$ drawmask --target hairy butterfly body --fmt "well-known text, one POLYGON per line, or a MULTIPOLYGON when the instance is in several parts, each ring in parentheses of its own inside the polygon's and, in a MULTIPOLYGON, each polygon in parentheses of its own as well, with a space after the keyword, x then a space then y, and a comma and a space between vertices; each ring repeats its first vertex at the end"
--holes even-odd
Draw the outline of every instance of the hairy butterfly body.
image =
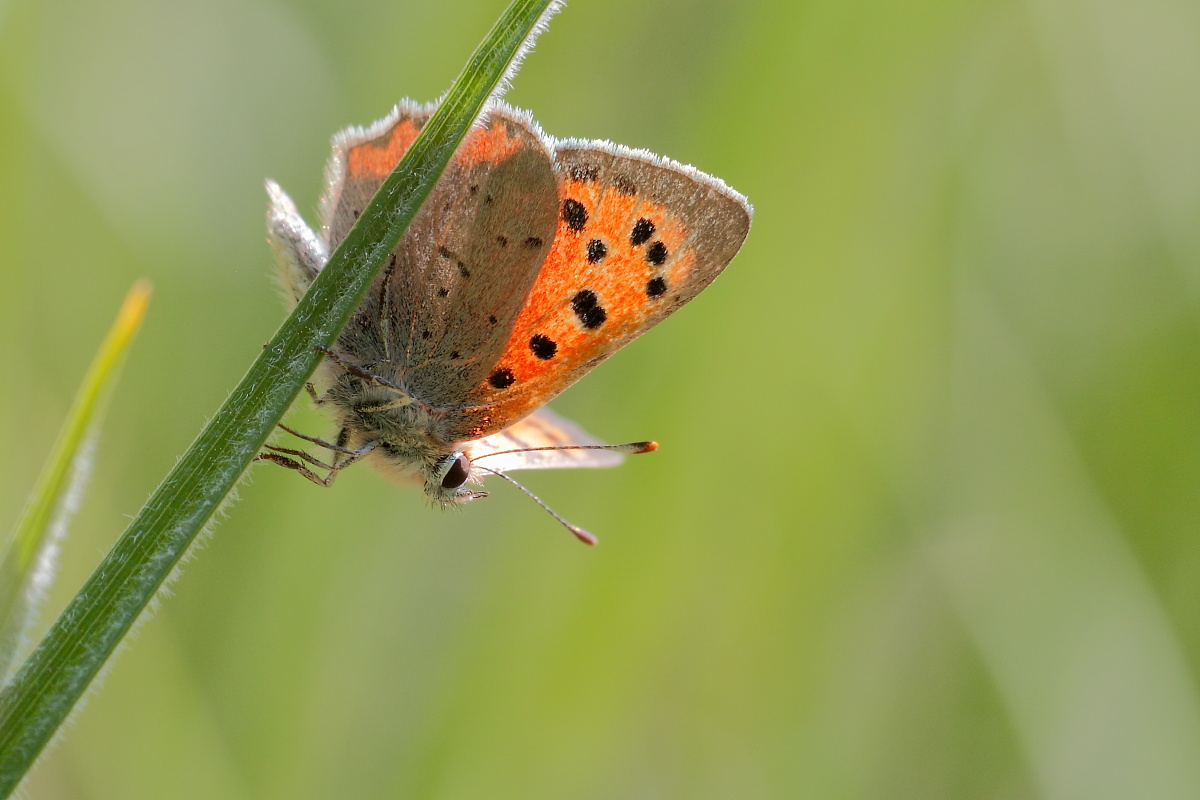
MULTIPOLYGON (((666 159, 600 141, 556 140, 543 133, 529 114, 496 102, 464 141, 321 366, 325 394, 317 401, 335 408, 340 429, 336 444, 304 437, 335 452, 330 465, 297 451, 276 448, 262 457, 295 469, 324 486, 345 465, 364 458, 398 481, 419 483, 428 497, 441 504, 460 503, 483 495, 467 486, 514 469, 612 466, 627 453, 653 450, 653 443, 608 447, 541 407, 603 360, 697 295, 732 260, 748 232, 752 211, 746 199, 713 177, 666 159), (332 471, 324 479, 282 452, 332 471)), ((350 129, 335 137, 317 234, 310 230, 281 188, 269 181, 268 227, 289 301, 297 302, 434 110, 406 102, 370 129, 350 129)))

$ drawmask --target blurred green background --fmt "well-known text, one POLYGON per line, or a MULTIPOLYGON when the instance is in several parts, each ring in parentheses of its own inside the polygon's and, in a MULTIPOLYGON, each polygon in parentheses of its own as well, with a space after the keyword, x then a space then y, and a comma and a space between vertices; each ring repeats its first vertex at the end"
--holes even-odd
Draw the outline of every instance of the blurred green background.
MULTIPOLYGON (((30 798, 1200 798, 1200 6, 1185 0, 645 1, 575 0, 553 23, 507 95, 557 136, 603 137, 696 164, 749 195, 758 212, 747 245, 725 275, 696 302, 557 400, 554 407, 610 441, 657 438, 663 449, 611 471, 527 474, 529 485, 568 518, 600 534, 600 548, 581 547, 530 501, 504 486, 458 513, 441 513, 367 470, 351 470, 327 493, 280 469, 257 467, 209 541, 28 782, 30 798)), ((0 520, 14 520, 91 356, 132 280, 149 275, 157 293, 112 405, 89 492, 64 551, 47 625, 230 390, 283 317, 265 241, 263 177, 277 178, 312 220, 331 134, 382 117, 402 95, 431 100, 444 90, 503 7, 502 1, 269 0, 0 2, 0 332, 7 368, 0 403, 7 478, 0 484, 0 520)), ((289 419, 314 434, 331 426, 302 401, 289 419)))

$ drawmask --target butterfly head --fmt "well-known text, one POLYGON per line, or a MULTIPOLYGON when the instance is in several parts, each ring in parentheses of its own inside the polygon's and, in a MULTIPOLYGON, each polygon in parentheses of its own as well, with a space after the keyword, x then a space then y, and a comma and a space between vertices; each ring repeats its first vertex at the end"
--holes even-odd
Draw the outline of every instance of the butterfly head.
POLYGON ((488 493, 469 489, 466 483, 474 477, 471 473, 471 461, 462 451, 454 451, 432 462, 431 467, 426 473, 424 487, 425 494, 432 500, 443 505, 458 504, 485 497, 488 493))
POLYGON ((473 469, 470 458, 460 450, 441 447, 417 447, 383 437, 377 438, 367 458, 378 470, 397 483, 421 486, 427 498, 432 502, 443 507, 460 504, 487 496, 487 492, 479 491, 476 487, 481 483, 482 473, 473 469))

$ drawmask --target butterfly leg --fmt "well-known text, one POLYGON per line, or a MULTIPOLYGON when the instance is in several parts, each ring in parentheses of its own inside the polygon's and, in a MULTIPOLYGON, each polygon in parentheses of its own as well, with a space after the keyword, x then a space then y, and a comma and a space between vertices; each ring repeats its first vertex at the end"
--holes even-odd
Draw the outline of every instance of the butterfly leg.
POLYGON ((339 432, 338 443, 331 443, 318 437, 308 436, 280 423, 278 427, 295 437, 332 451, 348 455, 356 455, 361 453, 363 455, 375 446, 372 442, 368 449, 353 449, 346 447, 350 432, 344 428, 339 432))
POLYGON ((331 463, 326 463, 303 451, 269 445, 265 445, 268 452, 256 454, 254 460, 266 461, 296 471, 310 481, 325 488, 329 488, 340 471, 361 459, 377 446, 377 442, 370 442, 357 449, 348 448, 349 431, 344 428, 339 432, 338 443, 334 444, 317 437, 304 435, 280 423, 279 427, 296 437, 333 451, 335 456, 331 463), (307 466, 306 463, 329 471, 323 478, 307 466))
POLYGON ((296 471, 314 484, 327 488, 331 486, 337 471, 331 470, 325 478, 319 476, 301 462, 275 452, 258 453, 254 458, 255 461, 266 461, 296 471))

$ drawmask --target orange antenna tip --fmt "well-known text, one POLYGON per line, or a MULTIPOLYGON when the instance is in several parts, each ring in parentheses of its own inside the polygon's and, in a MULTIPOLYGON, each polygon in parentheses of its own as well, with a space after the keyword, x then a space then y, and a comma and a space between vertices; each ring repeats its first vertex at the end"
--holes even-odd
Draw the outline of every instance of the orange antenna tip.
POLYGON ((598 542, 597 537, 584 529, 574 526, 568 526, 570 531, 582 542, 590 546, 595 546, 598 542))

